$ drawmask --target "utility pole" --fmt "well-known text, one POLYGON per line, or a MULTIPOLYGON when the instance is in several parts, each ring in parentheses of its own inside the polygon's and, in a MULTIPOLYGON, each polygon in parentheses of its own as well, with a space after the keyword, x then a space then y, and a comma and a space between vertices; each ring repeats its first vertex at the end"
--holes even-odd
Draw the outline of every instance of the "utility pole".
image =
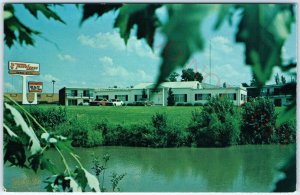
POLYGON ((54 85, 56 81, 54 80, 52 80, 53 86, 53 97, 54 95, 54 85))
POLYGON ((210 42, 209 53, 209 58, 210 72, 210 85, 211 83, 211 75, 212 77, 211 72, 211 40, 210 38, 210 42))
POLYGON ((52 99, 52 103, 54 100, 54 85, 56 81, 54 80, 52 80, 53 86, 53 90, 52 99))

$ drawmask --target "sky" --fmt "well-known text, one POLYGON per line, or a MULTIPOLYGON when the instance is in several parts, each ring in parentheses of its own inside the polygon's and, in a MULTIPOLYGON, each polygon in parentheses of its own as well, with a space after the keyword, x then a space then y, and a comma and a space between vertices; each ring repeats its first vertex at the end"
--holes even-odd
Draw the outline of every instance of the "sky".
MULTIPOLYGON (((154 51, 151 50, 144 40, 137 40, 134 29, 126 47, 119 35, 118 29, 114 29, 113 24, 118 12, 109 12, 98 18, 94 17, 87 20, 80 26, 79 23, 83 13, 73 4, 69 4, 61 6, 56 6, 53 8, 64 21, 66 24, 60 23, 52 19, 48 20, 42 14, 38 14, 38 19, 34 18, 21 4, 15 6, 16 14, 23 23, 42 33, 42 37, 35 37, 35 46, 22 46, 15 44, 11 49, 4 45, 4 92, 21 92, 22 84, 21 76, 8 74, 8 61, 15 61, 40 63, 40 75, 29 77, 26 81, 43 81, 43 92, 47 93, 51 93, 53 89, 52 79, 56 81, 54 87, 56 93, 63 87, 79 87, 104 88, 116 86, 126 88, 142 82, 155 82, 158 75, 159 68, 161 61, 159 54, 164 44, 166 39, 159 31, 155 34, 154 51)), ((221 85, 226 82, 227 86, 234 85, 239 85, 244 82, 249 83, 252 77, 250 67, 244 64, 244 46, 234 42, 234 37, 236 30, 236 25, 239 20, 239 16, 235 14, 232 27, 226 21, 217 32, 213 30, 213 26, 216 19, 216 14, 211 13, 204 21, 201 27, 206 43, 206 48, 203 52, 194 54, 186 64, 184 68, 193 68, 203 74, 204 78, 203 82, 209 83, 209 42, 211 42, 211 58, 212 84, 221 85)), ((294 24, 291 34, 285 44, 282 52, 284 59, 296 58, 296 28, 294 24)), ((155 12, 163 23, 169 19, 166 10, 163 6, 155 12)), ((280 69, 273 69, 274 76, 278 71, 281 76, 280 69)), ((273 77, 268 83, 274 83, 273 77)), ((180 74, 182 69, 175 70, 180 74)), ((290 77, 285 75, 289 82, 290 77)))

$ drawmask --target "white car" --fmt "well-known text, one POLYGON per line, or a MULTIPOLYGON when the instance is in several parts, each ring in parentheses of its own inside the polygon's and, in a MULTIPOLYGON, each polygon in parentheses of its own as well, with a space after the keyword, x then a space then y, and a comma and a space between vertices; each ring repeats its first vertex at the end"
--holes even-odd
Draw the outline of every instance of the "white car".
POLYGON ((116 99, 112 99, 111 102, 112 102, 114 106, 123 106, 124 102, 120 100, 116 99))

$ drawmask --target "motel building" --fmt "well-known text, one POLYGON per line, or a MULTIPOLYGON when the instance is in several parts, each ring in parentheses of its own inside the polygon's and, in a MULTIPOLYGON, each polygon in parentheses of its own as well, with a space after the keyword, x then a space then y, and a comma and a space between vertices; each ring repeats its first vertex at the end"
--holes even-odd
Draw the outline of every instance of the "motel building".
POLYGON ((221 87, 203 83, 196 81, 189 81, 185 82, 165 82, 160 85, 157 90, 154 90, 155 83, 141 83, 136 85, 131 88, 71 88, 65 87, 59 90, 59 103, 62 105, 79 105, 83 103, 104 99, 110 100, 111 99, 117 99, 122 100, 125 104, 143 100, 143 94, 147 101, 151 101, 155 105, 167 106, 168 91, 170 87, 174 95, 175 101, 177 103, 206 103, 208 98, 215 96, 223 97, 226 96, 233 101, 234 105, 240 105, 247 101, 247 91, 245 87, 239 86, 232 86, 224 88, 221 87))

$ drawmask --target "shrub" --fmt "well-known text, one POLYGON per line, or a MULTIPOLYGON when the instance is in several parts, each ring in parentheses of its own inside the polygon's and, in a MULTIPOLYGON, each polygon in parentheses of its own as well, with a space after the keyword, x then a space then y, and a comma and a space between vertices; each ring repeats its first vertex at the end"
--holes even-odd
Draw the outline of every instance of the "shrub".
POLYGON ((242 108, 242 117, 243 123, 241 129, 241 143, 246 144, 261 144, 270 143, 274 142, 275 131, 275 124, 277 116, 275 112, 274 104, 267 98, 255 98, 246 103, 242 108))
POLYGON ((48 129, 55 130, 56 127, 61 124, 67 121, 68 120, 67 116, 66 109, 59 106, 58 108, 54 108, 44 109, 37 107, 34 106, 29 108, 29 113, 43 126, 48 129))
POLYGON ((71 141, 72 146, 79 147, 89 147, 98 146, 103 144, 103 140, 102 133, 101 131, 98 131, 89 124, 91 123, 85 122, 80 122, 74 121, 76 122, 71 123, 72 132, 71 136, 72 142, 71 141))
POLYGON ((282 124, 276 129, 276 133, 277 141, 281 144, 286 144, 295 143, 296 141, 296 122, 295 120, 291 120, 291 121, 286 122, 282 124))
POLYGON ((184 103, 179 102, 174 105, 178 106, 184 106, 184 103))
POLYGON ((193 104, 195 105, 193 106, 203 106, 203 103, 199 102, 197 102, 193 104))
POLYGON ((192 121, 188 128, 189 134, 189 141, 192 145, 208 147, 215 147, 213 146, 222 147, 237 144, 239 139, 240 127, 240 116, 233 104, 228 98, 224 98, 212 97, 203 107, 202 111, 197 110, 192 113, 192 121))
POLYGON ((191 103, 185 103, 184 106, 193 106, 193 104, 191 103))

